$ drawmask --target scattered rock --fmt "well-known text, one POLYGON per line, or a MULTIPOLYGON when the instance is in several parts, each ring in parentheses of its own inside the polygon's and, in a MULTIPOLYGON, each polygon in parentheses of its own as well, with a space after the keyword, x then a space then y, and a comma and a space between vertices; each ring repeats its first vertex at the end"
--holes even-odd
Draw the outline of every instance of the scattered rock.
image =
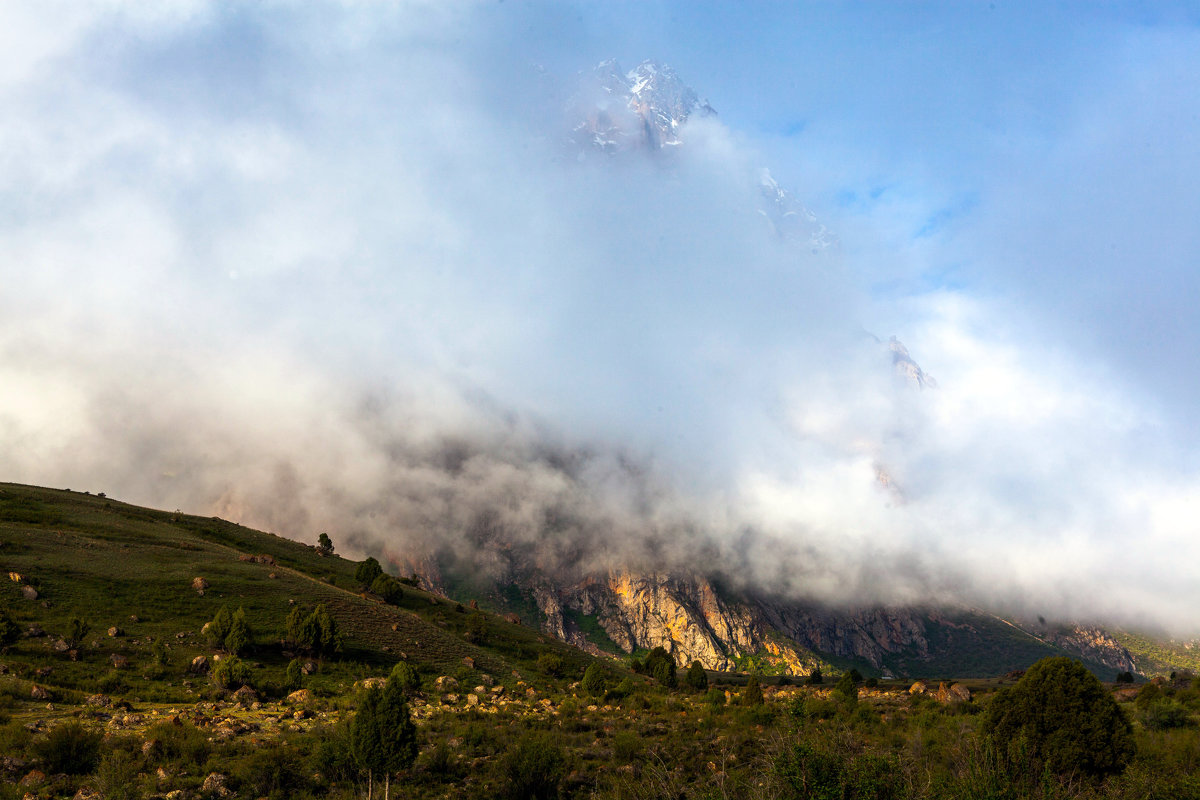
POLYGON ((107 631, 107 636, 114 638, 121 637, 125 635, 123 630, 116 626, 111 626, 107 631))
POLYGON ((193 578, 191 585, 193 589, 197 591, 202 596, 204 592, 210 586, 209 582, 204 578, 198 576, 193 578))
POLYGON ((502 616, 505 620, 513 624, 521 624, 521 618, 517 614, 513 613, 507 613, 502 616))
POLYGON ((45 678, 50 676, 53 672, 53 667, 42 667, 35 670, 35 676, 41 678, 45 678))
POLYGON ((909 690, 908 689, 910 695, 922 695, 928 693, 928 688, 926 684, 920 681, 918 681, 913 683, 909 690))
POLYGON ((495 679, 491 675, 487 674, 482 674, 480 678, 480 682, 487 687, 492 687, 495 683, 495 679))
POLYGON ((474 693, 469 693, 466 697, 467 706, 471 707, 478 706, 480 701, 479 699, 479 695, 474 693))
POLYGON ((482 695, 486 693, 486 688, 482 685, 474 687, 473 692, 478 695, 482 695))
POLYGON ((307 689, 301 689, 291 693, 287 696, 286 701, 291 704, 305 704, 311 701, 311 692, 307 689))
POLYGON ((441 676, 435 680, 435 689, 440 692, 458 688, 458 680, 450 676, 441 676))
POLYGON ((101 796, 99 792, 85 784, 73 796, 72 800, 100 800, 101 796))
POLYGON ((18 785, 25 788, 35 787, 41 785, 46 779, 46 775, 39 770, 33 769, 23 777, 18 785))
POLYGON ((27 585, 22 585, 20 592, 24 598, 31 601, 36 600, 39 596, 37 591, 34 587, 27 585))
POLYGON ((205 794, 214 795, 220 798, 229 797, 232 793, 227 784, 227 776, 216 772, 212 772, 205 778, 200 791, 205 794))
POLYGON ((69 644, 64 638, 59 638, 52 643, 53 649, 58 652, 65 652, 71 649, 69 644))
POLYGON ((31 688, 30 697, 34 700, 50 700, 50 695, 48 690, 40 686, 33 684, 31 688))
POLYGON ((4 664, 0 664, 0 675, 7 674, 9 670, 9 668, 4 664))
POLYGON ((395 632, 399 630, 399 624, 394 622, 391 626, 391 631, 395 632))
POLYGON ((114 653, 110 655, 109 660, 114 668, 121 669, 128 666, 128 658, 122 654, 114 653))
POLYGON ((203 655, 197 655, 192 661, 187 671, 192 674, 202 674, 207 672, 209 668, 209 665, 207 657, 203 655))
POLYGON ((473 658, 469 656, 462 658, 463 664, 470 669, 475 669, 475 662, 473 658))
POLYGON ((386 684, 386 679, 381 677, 373 677, 357 681, 354 685, 354 689, 366 689, 383 688, 386 684))
POLYGON ((278 577, 277 573, 275 572, 271 572, 267 575, 269 579, 277 579, 278 577))
POLYGON ((971 700, 971 691, 961 684, 955 684, 948 687, 944 682, 939 684, 936 694, 936 699, 943 704, 947 704, 967 702, 971 700))
POLYGON ((233 699, 241 705, 246 706, 258 701, 258 696, 255 690, 248 686, 243 686, 233 693, 233 699))
POLYGON ((43 629, 38 624, 31 624, 26 630, 24 634, 25 638, 40 638, 46 635, 43 629))
POLYGON ((15 572, 9 572, 8 574, 11 581, 18 584, 21 584, 25 582, 25 577, 19 573, 15 572))
POLYGON ((112 706, 112 699, 106 695, 102 694, 97 694, 88 697, 84 700, 86 705, 95 707, 108 708, 112 706))
POLYGON ((135 614, 130 616, 128 619, 129 622, 135 624, 140 622, 140 619, 138 615, 135 614))

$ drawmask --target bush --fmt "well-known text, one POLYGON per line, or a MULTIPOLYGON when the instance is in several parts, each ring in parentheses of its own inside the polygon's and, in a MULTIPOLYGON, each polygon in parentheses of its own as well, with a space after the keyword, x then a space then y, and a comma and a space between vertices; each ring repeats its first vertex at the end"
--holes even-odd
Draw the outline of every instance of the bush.
POLYGON ((1187 709, 1177 701, 1166 698, 1160 698, 1150 703, 1140 712, 1141 723, 1148 729, 1158 731, 1176 728, 1189 727, 1194 724, 1187 709))
POLYGON ((240 655, 251 645, 252 633, 246 620, 246 616, 243 608, 239 607, 232 616, 228 631, 223 640, 223 646, 225 651, 233 655, 240 655))
POLYGON ((232 615, 227 605, 222 605, 213 618, 206 626, 205 635, 210 645, 215 648, 223 648, 232 623, 232 615))
POLYGON ((316 655, 327 656, 342 651, 343 641, 335 619, 328 612, 323 604, 316 607, 312 612, 307 614, 298 606, 293 609, 287 620, 286 638, 294 647, 316 655))
POLYGON ((551 652, 543 652, 537 657, 536 666, 539 671, 551 677, 562 677, 564 665, 561 656, 551 652))
POLYGON ((354 577, 357 583, 364 587, 371 587, 374 581, 384 573, 378 561, 374 557, 369 557, 356 568, 354 577))
POLYGON ((235 690, 243 686, 251 685, 251 673, 249 667, 234 655, 219 660, 213 667, 210 674, 210 678, 214 685, 221 689, 228 689, 235 690))
POLYGON ((753 673, 749 676, 746 686, 743 689, 739 696, 739 705, 748 707, 760 706, 764 703, 764 699, 758 676, 753 673))
POLYGON ((1130 724, 1108 691, 1083 665, 1066 657, 1045 658, 1032 666, 1015 685, 999 690, 989 707, 983 725, 984 731, 1007 761, 1010 768, 1028 774, 1042 774, 1043 768, 1060 775, 1100 776, 1121 772, 1133 756, 1135 747, 1130 724))
POLYGON ((823 676, 820 668, 815 668, 808 676, 806 681, 808 685, 819 685, 823 684, 823 676))
POLYGON ((0 609, 0 646, 4 646, 9 645, 17 641, 21 635, 21 631, 19 625, 13 621, 6 609, 0 609))
POLYGON ((724 691, 718 688, 714 687, 708 690, 704 697, 704 703, 714 710, 720 709, 725 706, 726 700, 724 691))
POLYGON ((1134 682, 1134 677, 1130 671, 1124 671, 1117 674, 1115 681, 1116 683, 1131 684, 1134 682))
POLYGON ((702 692, 708 689, 709 683, 707 673, 698 660, 693 660, 690 665, 685 676, 685 683, 692 691, 702 692))
POLYGON ((487 626, 486 621, 483 615, 477 611, 473 611, 469 616, 467 622, 467 627, 466 638, 469 642, 479 645, 485 644, 487 640, 487 626))
POLYGON ((403 661, 401 661, 394 665, 389 677, 389 681, 394 682, 407 696, 411 696, 420 690, 421 681, 417 672, 411 665, 403 661))
POLYGON ((593 662, 587 668, 584 673, 581 685, 582 689, 590 695, 597 697, 603 695, 605 690, 605 680, 599 663, 593 662))
POLYGON ((842 705, 849 711, 853 711, 856 707, 858 702, 858 692, 853 671, 844 674, 835 686, 834 694, 842 705))
POLYGON ((380 574, 373 579, 369 586, 369 591, 379 597, 387 603, 393 605, 399 605, 403 599, 403 590, 400 583, 390 575, 380 574))
POLYGON ((644 672, 668 688, 675 688, 677 684, 677 667, 673 658, 662 646, 653 648, 647 656, 644 663, 644 672))
POLYGON ((34 751, 42 763, 44 772, 48 774, 64 773, 73 775, 88 774, 94 771, 98 762, 103 734, 98 731, 89 730, 76 720, 57 725, 42 739, 35 743, 34 751))
POLYGON ((303 670, 303 665, 300 659, 292 659, 287 666, 285 674, 285 682, 284 687, 286 691, 292 692, 303 688, 304 677, 303 670))
POLYGON ((501 787, 500 797, 506 800, 554 800, 559 797, 559 787, 567 771, 567 760, 565 752, 553 736, 547 733, 525 735, 499 760, 498 769, 501 787))

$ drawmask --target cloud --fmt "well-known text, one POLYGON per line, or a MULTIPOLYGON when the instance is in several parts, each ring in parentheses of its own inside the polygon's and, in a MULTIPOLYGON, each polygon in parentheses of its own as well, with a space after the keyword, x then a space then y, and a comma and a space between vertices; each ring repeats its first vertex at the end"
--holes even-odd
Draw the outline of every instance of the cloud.
MULTIPOLYGON (((876 288, 889 267, 861 261, 871 247, 815 255, 775 236, 758 211, 758 150, 719 118, 690 121, 673 153, 580 159, 565 143, 574 76, 537 68, 524 50, 517 20, 470 4, 412 4, 391 9, 331 6, 241 11, 202 5, 147 21, 125 7, 63 27, 72 32, 5 72, 1 206, 0 260, 0 467, 5 479, 101 491, 137 502, 217 514, 308 540, 327 529, 348 553, 425 551, 446 545, 470 556, 477 537, 496 533, 560 569, 724 563, 730 573, 779 591, 840 602, 953 600, 1194 627, 1196 548, 1186 526, 1198 494, 1194 473, 1175 469, 1171 416, 1095 359, 1039 336, 1039 316, 967 287, 926 289, 883 304, 876 288), (894 373, 891 352, 863 329, 900 334, 939 388, 920 390, 894 373)), ((994 200, 972 200, 940 218, 910 197, 872 203, 908 241, 906 273, 994 200), (938 227, 913 245, 911 221, 931 219, 938 227)))

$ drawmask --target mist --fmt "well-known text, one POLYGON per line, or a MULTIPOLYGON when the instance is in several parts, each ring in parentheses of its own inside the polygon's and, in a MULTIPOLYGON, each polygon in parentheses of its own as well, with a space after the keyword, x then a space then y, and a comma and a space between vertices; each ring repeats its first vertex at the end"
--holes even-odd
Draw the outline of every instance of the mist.
POLYGON ((587 30, 538 5, 511 15, 471 3, 410 4, 389 11, 333 6, 239 10, 202 4, 70 13, 67 24, 9 11, 18 46, 1 66, 0 181, 0 480, 103 492, 130 502, 227 518, 309 542, 327 530, 343 555, 385 554, 411 564, 442 548, 482 560, 481 534, 530 547, 539 563, 564 570, 721 568, 743 585, 836 604, 958 602, 1069 619, 1159 625, 1185 635, 1200 632, 1199 480, 1170 401, 1048 322, 1040 309, 994 292, 947 284, 880 299, 881 252, 853 244, 858 222, 840 234, 846 245, 815 252, 775 233, 758 208, 765 145, 719 116, 691 119, 670 152, 582 153, 568 144, 570 100, 591 63, 566 64, 568 45, 531 52, 521 27, 532 20, 593 46, 587 30), (896 369, 892 333, 936 384, 919 385, 896 369))

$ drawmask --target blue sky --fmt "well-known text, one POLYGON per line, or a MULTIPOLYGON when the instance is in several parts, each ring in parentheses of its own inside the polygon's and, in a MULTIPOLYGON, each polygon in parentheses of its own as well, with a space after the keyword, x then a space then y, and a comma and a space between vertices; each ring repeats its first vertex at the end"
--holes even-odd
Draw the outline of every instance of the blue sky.
POLYGON ((448 496, 465 515, 499 503, 511 512, 512 536, 538 537, 538 514, 564 505, 620 552, 648 530, 693 530, 729 546, 748 530, 810 558, 798 576, 780 580, 770 548, 742 556, 749 572, 788 591, 839 601, 858 591, 885 602, 948 597, 1076 616, 1139 619, 1200 631, 1197 591, 1200 427, 1193 409, 1200 373, 1200 228, 1199 12, 1184 4, 783 4, 471 2, 214 4, 197 0, 153 5, 10 3, 0 13, 0 278, 0 479, 102 490, 134 501, 220 514, 304 538, 317 528, 347 529, 363 551, 458 537, 469 520, 431 508, 448 496), (671 161, 630 152, 606 162, 566 154, 567 104, 583 73, 605 58, 666 63, 719 111, 716 120, 690 121, 671 161), (835 251, 816 258, 767 236, 753 206, 764 166, 840 239, 835 251), (893 380, 886 341, 895 334, 939 385, 923 392, 893 380), (476 455, 464 474, 437 467, 447 441, 476 455), (571 472, 544 454, 559 448, 590 465, 571 472), (907 564, 880 578, 875 564, 907 564))

